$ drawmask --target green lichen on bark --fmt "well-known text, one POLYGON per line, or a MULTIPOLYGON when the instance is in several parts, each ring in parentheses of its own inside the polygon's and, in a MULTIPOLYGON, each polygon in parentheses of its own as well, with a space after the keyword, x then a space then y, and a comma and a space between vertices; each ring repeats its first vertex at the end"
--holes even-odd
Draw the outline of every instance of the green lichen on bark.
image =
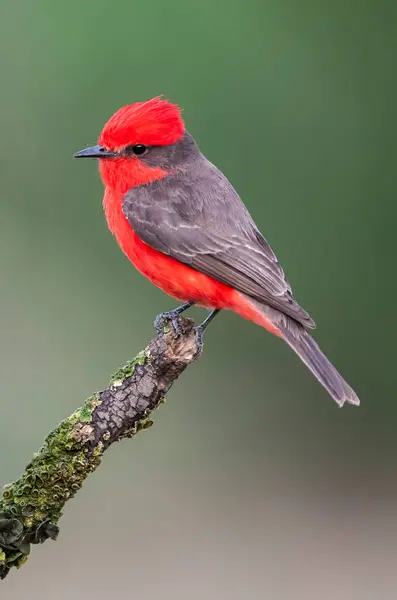
MULTIPOLYGON (((27 561, 31 543, 41 543, 49 538, 56 539, 58 532, 57 522, 61 516, 64 504, 78 492, 87 476, 98 467, 110 435, 108 431, 102 433, 102 439, 96 440, 94 428, 91 424, 94 412, 102 404, 101 393, 96 393, 88 398, 81 407, 66 419, 48 435, 42 447, 33 457, 19 480, 4 487, 3 496, 0 502, 0 579, 4 578, 13 566, 19 568, 27 561)), ((150 352, 147 348, 116 372, 111 379, 110 385, 116 388, 133 375, 137 365, 144 365, 150 361, 150 352)), ((151 426, 153 422, 144 417, 119 438, 131 437, 138 432, 151 426)))
POLYGON ((84 445, 92 433, 90 424, 94 410, 100 403, 99 394, 95 394, 86 400, 83 406, 75 412, 48 435, 42 447, 33 457, 19 480, 5 487, 0 505, 0 574, 11 566, 21 566, 25 561, 30 549, 30 543, 39 543, 50 537, 55 538, 58 531, 56 525, 61 515, 63 506, 81 487, 88 474, 96 469, 100 463, 104 445, 100 440, 91 450, 84 445))
POLYGON ((87 476, 97 468, 106 449, 113 443, 150 427, 152 423, 149 417, 152 411, 165 401, 164 397, 174 382, 189 364, 198 358, 200 351, 193 321, 180 317, 180 332, 170 331, 162 332, 141 352, 113 375, 107 388, 87 399, 83 405, 48 435, 42 447, 33 457, 20 479, 5 486, 0 505, 0 579, 4 579, 12 567, 20 567, 26 562, 32 544, 38 544, 50 539, 56 539, 59 531, 57 524, 65 504, 82 486, 87 476))
POLYGON ((101 453, 100 447, 90 452, 84 447, 84 443, 90 434, 90 422, 94 409, 101 403, 97 394, 87 399, 83 406, 75 412, 48 435, 42 447, 33 457, 21 478, 5 488, 0 508, 5 512, 21 520, 25 527, 36 527, 46 520, 56 524, 61 515, 61 509, 66 501, 78 491, 87 475, 99 465, 101 453))
POLYGON ((137 365, 141 365, 142 366, 147 363, 150 359, 150 352, 148 348, 142 351, 131 361, 129 361, 112 376, 110 383, 113 385, 119 385, 123 383, 126 378, 131 376, 134 372, 137 365))

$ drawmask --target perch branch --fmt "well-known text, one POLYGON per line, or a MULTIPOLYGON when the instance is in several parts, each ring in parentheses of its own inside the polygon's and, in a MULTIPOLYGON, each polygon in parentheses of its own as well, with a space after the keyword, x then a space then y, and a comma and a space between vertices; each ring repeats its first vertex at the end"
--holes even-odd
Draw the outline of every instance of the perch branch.
POLYGON ((32 544, 42 543, 48 539, 56 539, 59 531, 57 524, 65 504, 82 486, 87 476, 99 466, 103 454, 114 442, 130 437, 152 425, 149 415, 163 402, 166 393, 188 365, 200 355, 202 350, 193 321, 180 316, 177 321, 181 332, 176 334, 174 328, 166 326, 146 348, 113 376, 107 388, 90 396, 81 407, 59 425, 47 436, 41 449, 35 454, 20 478, 13 483, 5 486, 0 504, 0 579, 4 579, 12 567, 20 567, 26 562, 32 544))

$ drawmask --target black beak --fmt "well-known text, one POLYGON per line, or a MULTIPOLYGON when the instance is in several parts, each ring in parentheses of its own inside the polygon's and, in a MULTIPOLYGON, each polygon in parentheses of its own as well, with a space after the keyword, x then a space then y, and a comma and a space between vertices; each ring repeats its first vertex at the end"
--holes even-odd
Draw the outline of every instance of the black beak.
POLYGON ((100 159, 113 158, 117 157, 117 154, 108 150, 101 146, 97 145, 95 146, 86 148, 74 154, 74 158, 98 158, 100 159))

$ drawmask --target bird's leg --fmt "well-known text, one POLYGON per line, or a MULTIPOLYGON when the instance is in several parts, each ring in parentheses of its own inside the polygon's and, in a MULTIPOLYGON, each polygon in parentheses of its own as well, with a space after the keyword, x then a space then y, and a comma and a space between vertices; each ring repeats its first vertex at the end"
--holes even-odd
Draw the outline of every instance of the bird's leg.
POLYGON ((170 311, 161 313, 157 316, 154 322, 154 326, 158 333, 161 333, 164 329, 164 327, 168 321, 171 321, 173 327, 176 334, 179 335, 182 333, 177 317, 189 308, 193 306, 196 303, 193 301, 189 301, 176 308, 170 311))
POLYGON ((196 327, 196 334, 197 344, 200 348, 201 347, 203 343, 203 335, 204 331, 210 323, 220 311, 222 309, 215 309, 210 312, 210 313, 206 319, 201 324, 196 327))

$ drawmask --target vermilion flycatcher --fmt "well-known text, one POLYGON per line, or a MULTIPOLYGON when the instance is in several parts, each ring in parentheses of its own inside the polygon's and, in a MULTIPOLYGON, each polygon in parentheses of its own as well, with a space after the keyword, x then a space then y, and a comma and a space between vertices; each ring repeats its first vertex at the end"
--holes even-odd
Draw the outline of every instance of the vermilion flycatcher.
POLYGON ((159 97, 145 102, 139 102, 120 108, 104 126, 97 145, 78 152, 75 156, 98 158, 100 171, 105 188, 103 204, 108 224, 123 251, 139 271, 168 294, 184 302, 183 306, 163 315, 171 320, 194 303, 214 310, 198 329, 199 334, 221 309, 229 309, 265 328, 288 343, 339 405, 345 402, 358 405, 359 398, 322 352, 307 331, 315 327, 314 322, 293 298, 290 286, 274 253, 259 231, 244 204, 225 176, 203 156, 192 137, 185 129, 179 107, 159 97))

